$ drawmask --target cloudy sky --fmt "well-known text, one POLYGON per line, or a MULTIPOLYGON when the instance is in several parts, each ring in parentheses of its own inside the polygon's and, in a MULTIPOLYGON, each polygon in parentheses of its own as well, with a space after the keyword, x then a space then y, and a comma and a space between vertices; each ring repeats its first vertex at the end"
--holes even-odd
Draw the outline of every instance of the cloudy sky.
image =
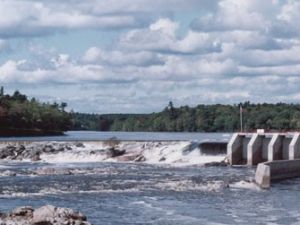
POLYGON ((44 101, 66 101, 73 110, 83 112, 110 113, 128 112, 134 113, 159 111, 172 100, 176 106, 221 103, 231 104, 249 100, 253 102, 300 102, 300 1, 292 0, 130 0, 0 0, 0 83, 10 93, 17 89, 26 94, 44 101))

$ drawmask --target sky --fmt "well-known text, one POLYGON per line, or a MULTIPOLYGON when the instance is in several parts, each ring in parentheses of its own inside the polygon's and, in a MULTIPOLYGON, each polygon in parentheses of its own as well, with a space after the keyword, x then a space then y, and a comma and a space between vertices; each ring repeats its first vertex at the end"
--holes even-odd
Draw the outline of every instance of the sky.
POLYGON ((90 113, 148 113, 160 111, 171 101, 177 106, 186 105, 194 106, 200 104, 232 104, 247 101, 256 102, 287 102, 300 103, 300 1, 292 0, 131 0, 0 0, 0 83, 9 94, 17 89, 28 96, 47 102, 67 102, 69 110, 90 113))

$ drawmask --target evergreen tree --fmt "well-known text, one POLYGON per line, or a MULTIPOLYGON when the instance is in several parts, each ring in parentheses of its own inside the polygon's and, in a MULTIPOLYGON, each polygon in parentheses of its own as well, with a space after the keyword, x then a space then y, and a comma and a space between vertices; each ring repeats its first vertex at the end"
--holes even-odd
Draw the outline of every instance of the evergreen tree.
POLYGON ((4 88, 5 87, 1 86, 0 91, 0 97, 4 96, 4 88))

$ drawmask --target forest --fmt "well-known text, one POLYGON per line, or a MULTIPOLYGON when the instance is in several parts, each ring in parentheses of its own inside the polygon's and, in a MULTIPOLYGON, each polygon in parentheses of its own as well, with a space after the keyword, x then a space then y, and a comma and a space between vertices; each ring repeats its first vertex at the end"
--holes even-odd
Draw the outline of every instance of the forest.
POLYGON ((137 131, 160 132, 232 132, 240 130, 240 110, 242 110, 244 131, 254 131, 257 129, 264 129, 267 131, 293 131, 300 130, 300 104, 289 104, 285 103, 269 104, 265 103, 261 104, 255 104, 247 102, 231 105, 220 104, 208 105, 201 104, 194 107, 187 106, 175 107, 171 101, 161 112, 146 114, 89 114, 72 112, 66 112, 67 103, 42 103, 33 98, 29 99, 26 95, 21 94, 18 90, 11 95, 5 94, 2 86, 0 92, 0 135, 40 135, 63 134, 64 131, 73 130, 117 131, 137 131))
POLYGON ((267 131, 291 131, 300 130, 300 104, 288 104, 284 103, 270 104, 265 103, 261 104, 255 104, 248 102, 232 105, 224 105, 220 104, 210 105, 199 105, 195 107, 183 106, 178 108, 174 107, 171 101, 161 112, 148 114, 111 114, 103 115, 91 114, 73 113, 72 116, 74 121, 74 125, 72 129, 77 130, 121 131, 140 131, 193 132, 232 132, 240 130, 240 111, 242 108, 243 122, 243 131, 254 131, 257 129, 264 129, 267 131))
POLYGON ((47 103, 41 103, 34 98, 30 99, 25 95, 21 94, 19 91, 15 91, 12 95, 5 94, 3 86, 0 89, 0 136, 27 135, 40 135, 63 134, 63 132, 71 129, 73 125, 71 114, 65 111, 66 103, 60 103, 62 104, 54 103, 53 104, 47 103))

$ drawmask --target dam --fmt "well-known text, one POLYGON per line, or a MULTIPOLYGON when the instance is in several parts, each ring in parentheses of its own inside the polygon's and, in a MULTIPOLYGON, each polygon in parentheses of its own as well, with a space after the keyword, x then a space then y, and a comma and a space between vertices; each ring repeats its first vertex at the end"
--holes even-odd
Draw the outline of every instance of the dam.
POLYGON ((245 164, 251 166, 257 165, 262 162, 280 160, 291 160, 300 158, 300 137, 299 133, 234 133, 227 146, 227 150, 228 158, 230 165, 241 165, 245 164))
POLYGON ((272 181, 292 178, 300 176, 300 133, 270 133, 258 132, 256 133, 234 133, 227 146, 227 152, 228 160, 230 165, 238 165, 257 166, 255 181, 261 188, 269 188, 272 181))

